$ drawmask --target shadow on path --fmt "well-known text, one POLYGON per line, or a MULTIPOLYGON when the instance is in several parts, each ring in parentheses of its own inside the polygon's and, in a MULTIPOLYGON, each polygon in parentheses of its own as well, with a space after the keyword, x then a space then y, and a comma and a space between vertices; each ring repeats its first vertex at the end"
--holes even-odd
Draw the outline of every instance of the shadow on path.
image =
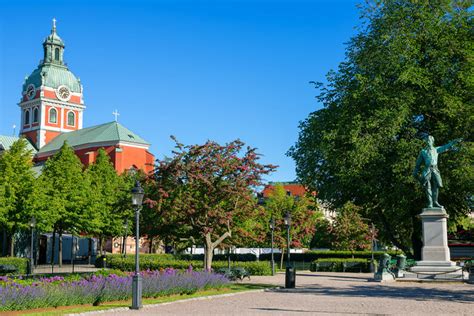
POLYGON ((446 301, 464 303, 470 303, 474 302, 474 289, 452 291, 448 289, 442 289, 415 287, 395 287, 378 285, 364 286, 355 285, 343 288, 304 286, 293 289, 270 289, 266 292, 283 292, 307 295, 325 295, 330 296, 353 297, 387 298, 398 299, 408 299, 422 301, 446 301))
POLYGON ((381 315, 379 314, 369 314, 365 312, 363 313, 359 313, 351 311, 352 312, 342 312, 338 311, 338 312, 333 311, 313 310, 290 309, 272 308, 250 308, 253 310, 265 311, 272 312, 287 313, 291 312, 296 313, 304 313, 319 314, 323 313, 324 314, 336 314, 341 315, 339 314, 360 315, 381 315))
POLYGON ((355 274, 350 276, 342 275, 323 275, 311 274, 297 273, 297 278, 298 276, 307 277, 311 277, 324 279, 333 278, 348 280, 359 281, 367 281, 367 282, 373 279, 373 274, 368 275, 366 274, 355 274))

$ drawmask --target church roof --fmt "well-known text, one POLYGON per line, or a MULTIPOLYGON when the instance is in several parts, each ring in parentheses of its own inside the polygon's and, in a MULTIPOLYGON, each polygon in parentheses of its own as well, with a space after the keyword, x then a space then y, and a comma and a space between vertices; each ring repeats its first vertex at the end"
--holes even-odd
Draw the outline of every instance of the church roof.
MULTIPOLYGON (((7 150, 12 146, 14 142, 18 141, 20 139, 19 137, 11 136, 0 135, 0 151, 7 150)), ((32 152, 34 155, 37 151, 33 145, 27 140, 27 149, 32 151, 32 152)))
POLYGON ((68 70, 67 66, 61 65, 48 63, 39 65, 26 79, 23 86, 23 90, 26 90, 29 84, 33 84, 37 88, 43 85, 56 89, 61 85, 65 85, 73 92, 81 93, 81 86, 80 82, 72 72, 68 70))
POLYGON ((59 150, 66 140, 70 146, 75 147, 83 145, 91 145, 96 144, 99 146, 104 143, 116 143, 121 142, 149 146, 150 144, 140 137, 122 125, 117 122, 110 122, 107 123, 82 129, 75 131, 63 133, 56 137, 39 150, 38 154, 59 150))
POLYGON ((80 81, 68 68, 63 59, 64 42, 61 39, 56 32, 56 20, 53 18, 53 25, 50 36, 49 34, 43 43, 44 49, 44 57, 40 64, 25 80, 23 87, 23 91, 32 83, 37 89, 42 85, 56 89, 61 85, 66 85, 72 92, 81 93, 81 86, 80 81))

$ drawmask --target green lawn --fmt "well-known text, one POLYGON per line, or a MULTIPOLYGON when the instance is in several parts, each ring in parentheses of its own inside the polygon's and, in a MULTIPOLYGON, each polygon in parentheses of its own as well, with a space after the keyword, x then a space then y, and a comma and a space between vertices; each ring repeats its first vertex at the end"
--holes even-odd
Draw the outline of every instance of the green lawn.
MULTIPOLYGON (((192 298, 240 292, 274 287, 274 285, 248 284, 231 284, 230 286, 225 288, 214 290, 200 291, 196 293, 188 295, 175 295, 157 298, 143 298, 143 305, 152 304, 156 304, 192 298)), ((56 308, 51 308, 38 310, 20 311, 22 315, 43 315, 47 316, 68 314, 73 313, 78 313, 103 310, 131 306, 131 300, 126 301, 105 302, 98 306, 85 305, 77 306, 64 306, 56 308)))

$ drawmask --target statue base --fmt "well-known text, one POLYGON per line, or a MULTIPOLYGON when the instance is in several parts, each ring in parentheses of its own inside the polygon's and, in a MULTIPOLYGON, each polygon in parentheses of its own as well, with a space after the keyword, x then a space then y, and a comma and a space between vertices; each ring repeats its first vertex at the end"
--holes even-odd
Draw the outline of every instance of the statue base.
POLYGON ((381 272, 383 273, 376 272, 374 275, 374 281, 379 282, 393 282, 395 281, 395 277, 392 273, 386 272, 381 272))
POLYGON ((434 278, 441 278, 443 275, 451 277, 462 276, 462 272, 461 268, 456 266, 455 263, 450 261, 450 251, 448 246, 447 233, 447 220, 448 216, 444 208, 424 208, 422 212, 419 216, 422 221, 423 240, 422 257, 422 261, 418 261, 416 266, 411 268, 411 272, 418 274, 422 274, 434 278))

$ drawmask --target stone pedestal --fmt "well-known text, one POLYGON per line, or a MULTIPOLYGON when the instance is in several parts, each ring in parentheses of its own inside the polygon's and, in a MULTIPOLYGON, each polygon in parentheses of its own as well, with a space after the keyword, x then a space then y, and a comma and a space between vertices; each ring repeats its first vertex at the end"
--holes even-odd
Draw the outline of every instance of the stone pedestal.
POLYGON ((411 268, 411 272, 430 275, 434 278, 444 275, 449 274, 450 277, 454 277, 458 274, 462 274, 460 267, 457 267, 454 262, 450 262, 450 251, 448 247, 447 234, 447 220, 448 216, 444 208, 424 208, 422 213, 419 215, 422 221, 423 240, 422 257, 422 261, 418 261, 416 266, 411 268))
POLYGON ((378 282, 393 282, 395 281, 395 277, 394 274, 387 272, 376 272, 374 275, 374 280, 378 282))

